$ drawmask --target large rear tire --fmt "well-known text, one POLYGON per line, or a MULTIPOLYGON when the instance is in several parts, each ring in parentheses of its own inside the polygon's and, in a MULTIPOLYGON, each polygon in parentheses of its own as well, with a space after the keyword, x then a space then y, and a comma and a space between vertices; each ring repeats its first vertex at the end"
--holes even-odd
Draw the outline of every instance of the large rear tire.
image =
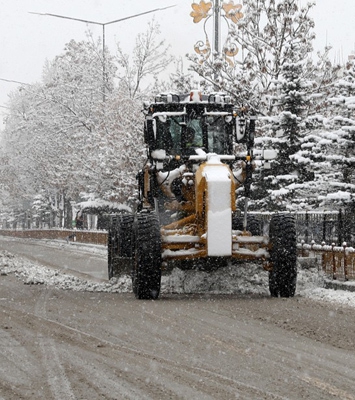
POLYGON ((134 218, 132 214, 125 214, 112 217, 109 228, 108 235, 108 275, 109 279, 123 275, 131 272, 132 267, 133 245, 133 224, 134 218))
POLYGON ((123 214, 120 219, 119 236, 119 240, 120 252, 119 256, 125 258, 133 258, 133 253, 134 237, 133 230, 134 216, 131 214, 123 214))
POLYGON ((132 280, 133 291, 137 299, 157 299, 160 293, 161 279, 161 243, 160 226, 158 218, 155 212, 142 212, 137 214, 137 218, 135 226, 135 251, 133 263, 132 280))
POLYGON ((279 214, 273 216, 270 223, 270 234, 269 232, 271 246, 270 255, 270 260, 272 265, 272 269, 269 273, 269 289, 272 297, 292 297, 295 295, 297 276, 297 246, 295 222, 294 217, 288 214, 279 214))
MULTIPOLYGON (((260 220, 256 217, 252 215, 247 215, 247 229, 252 235, 257 236, 261 235, 261 227, 260 220)), ((242 216, 238 216, 234 213, 232 216, 232 229, 235 230, 243 231, 243 227, 244 217, 242 216)))

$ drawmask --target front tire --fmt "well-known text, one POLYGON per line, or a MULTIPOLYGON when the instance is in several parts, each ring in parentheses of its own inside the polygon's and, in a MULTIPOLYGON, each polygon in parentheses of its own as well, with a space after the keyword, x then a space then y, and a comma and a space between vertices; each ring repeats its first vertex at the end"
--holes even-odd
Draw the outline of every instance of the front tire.
POLYGON ((160 226, 158 218, 155 212, 142 212, 137 214, 137 219, 135 225, 135 250, 132 277, 132 281, 133 291, 137 299, 157 299, 160 293, 161 279, 161 243, 160 226))
POLYGON ((286 214, 279 214, 273 216, 270 223, 270 245, 271 243, 270 257, 272 269, 269 273, 269 289, 272 297, 292 297, 295 295, 297 276, 297 247, 295 221, 293 216, 286 214))

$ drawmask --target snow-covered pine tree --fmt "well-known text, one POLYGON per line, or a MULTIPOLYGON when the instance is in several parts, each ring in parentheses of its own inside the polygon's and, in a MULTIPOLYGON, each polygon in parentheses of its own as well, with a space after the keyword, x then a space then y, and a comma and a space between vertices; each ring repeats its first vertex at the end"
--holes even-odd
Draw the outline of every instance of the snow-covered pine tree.
MULTIPOLYGON (((271 165, 271 171, 262 171, 264 195, 262 200, 269 210, 271 209, 302 208, 307 204, 306 187, 308 187, 308 182, 314 179, 314 174, 311 169, 307 170, 307 166, 299 155, 305 133, 305 124, 303 119, 306 117, 306 111, 308 100, 307 93, 311 85, 305 78, 304 73, 305 63, 302 61, 291 60, 287 63, 285 62, 282 67, 282 72, 278 80, 278 86, 275 97, 277 100, 276 109, 280 112, 276 116, 269 118, 269 127, 271 134, 270 138, 265 137, 262 139, 268 141, 272 146, 278 150, 278 157, 271 165)), ((293 54, 297 54, 296 47, 293 54)))
MULTIPOLYGON (((297 156, 302 162, 311 166, 315 174, 315 180, 308 188, 308 195, 313 194, 315 201, 314 205, 325 209, 336 209, 352 201, 355 190, 354 170, 355 164, 354 150, 355 138, 355 121, 354 108, 355 104, 354 75, 354 61, 351 56, 349 61, 343 68, 327 63, 328 68, 323 70, 328 84, 324 85, 323 94, 320 90, 322 108, 313 108, 313 114, 310 114, 306 120, 307 129, 306 134, 302 141, 302 149, 298 152, 297 156)), ((317 98, 317 93, 313 92, 312 96, 317 98)))
POLYGON ((335 95, 328 100, 333 106, 332 114, 328 121, 328 130, 322 134, 327 137, 328 141, 327 151, 324 157, 330 163, 332 168, 337 179, 330 182, 326 195, 323 199, 325 203, 332 203, 337 206, 354 200, 355 190, 355 88, 355 56, 351 55, 343 70, 342 75, 335 85, 335 95))
POLYGON ((330 122, 333 115, 333 106, 329 100, 335 95, 336 88, 336 84, 339 79, 339 74, 340 66, 330 62, 328 54, 330 48, 325 48, 325 52, 317 54, 318 58, 313 60, 313 64, 307 66, 307 70, 310 72, 309 76, 312 89, 308 94, 308 103, 302 121, 302 126, 300 138, 301 144, 300 150, 292 156, 295 159, 309 171, 314 172, 314 180, 299 183, 295 193, 301 199, 307 199, 307 203, 299 202, 306 209, 324 207, 323 201, 335 181, 339 180, 339 174, 338 169, 332 163, 330 158, 334 157, 334 145, 333 141, 336 136, 332 131, 330 122))
POLYGON ((235 38, 244 48, 249 67, 253 72, 255 79, 253 85, 258 88, 259 104, 256 109, 265 117, 260 118, 258 144, 264 146, 271 146, 279 151, 279 155, 277 159, 272 165, 271 171, 262 171, 254 186, 256 199, 253 206, 258 209, 276 210, 289 208, 291 198, 295 205, 290 208, 304 207, 304 200, 303 183, 313 179, 313 175, 304 164, 302 159, 296 156, 301 148, 305 125, 305 119, 307 115, 308 97, 313 85, 311 73, 313 66, 311 58, 314 23, 309 14, 314 4, 310 3, 302 7, 297 0, 272 0, 266 1, 248 0, 244 3, 245 18, 239 23, 239 34, 235 38))

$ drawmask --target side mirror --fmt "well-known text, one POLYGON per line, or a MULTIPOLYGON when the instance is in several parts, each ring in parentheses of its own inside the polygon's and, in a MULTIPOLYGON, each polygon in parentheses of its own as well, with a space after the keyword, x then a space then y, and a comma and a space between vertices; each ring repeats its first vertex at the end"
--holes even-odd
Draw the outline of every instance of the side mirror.
POLYGON ((237 143, 244 142, 247 144, 248 148, 253 148, 254 144, 255 126, 256 117, 254 116, 249 117, 247 121, 243 116, 241 117, 236 117, 235 119, 236 139, 237 143))
POLYGON ((146 119, 144 129, 144 140, 150 149, 155 149, 156 145, 156 123, 155 119, 146 119))
POLYGON ((242 141, 245 137, 246 131, 246 123, 245 118, 241 117, 236 117, 235 121, 236 129, 236 140, 238 143, 242 141))

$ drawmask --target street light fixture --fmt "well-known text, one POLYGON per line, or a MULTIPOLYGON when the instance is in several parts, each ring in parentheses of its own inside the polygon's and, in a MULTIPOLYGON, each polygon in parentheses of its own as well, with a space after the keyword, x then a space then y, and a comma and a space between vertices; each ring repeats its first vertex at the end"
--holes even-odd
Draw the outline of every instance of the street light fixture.
POLYGON ((105 94, 106 74, 106 70, 105 63, 106 65, 105 48, 105 26, 140 16, 151 13, 164 10, 170 8, 174 7, 177 5, 167 6, 168 7, 159 8, 140 13, 126 17, 111 21, 103 23, 95 21, 88 20, 71 17, 60 15, 48 13, 44 13, 30 12, 29 13, 38 15, 55 17, 59 18, 72 20, 81 22, 89 24, 93 24, 102 26, 103 32, 103 100, 104 102, 106 97, 105 94))
POLYGON ((241 11, 242 5, 238 4, 234 4, 234 0, 212 0, 207 2, 203 0, 198 3, 192 3, 192 7, 193 11, 190 14, 194 23, 198 23, 204 20, 204 30, 206 37, 205 42, 199 41, 195 44, 194 49, 201 57, 200 63, 205 63, 210 57, 212 54, 212 59, 222 56, 227 63, 232 66, 234 65, 232 58, 238 54, 238 48, 231 35, 230 25, 233 24, 237 26, 238 21, 243 18, 243 14, 241 11), (214 23, 213 36, 214 39, 212 49, 207 34, 206 25, 212 15, 214 23), (221 21, 222 17, 225 21, 228 28, 228 35, 221 50, 221 21))

